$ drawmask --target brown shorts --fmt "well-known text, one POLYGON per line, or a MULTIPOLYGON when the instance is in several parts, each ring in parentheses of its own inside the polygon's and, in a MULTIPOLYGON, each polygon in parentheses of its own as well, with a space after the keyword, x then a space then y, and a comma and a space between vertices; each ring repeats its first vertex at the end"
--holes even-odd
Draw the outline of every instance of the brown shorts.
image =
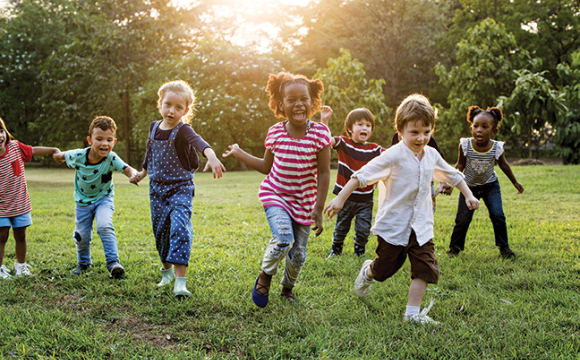
POLYGON ((407 247, 394 245, 388 243, 378 236, 378 246, 376 251, 377 255, 375 259, 370 266, 371 271, 375 280, 379 281, 383 281, 394 275, 403 265, 408 255, 411 265, 411 279, 420 278, 428 283, 437 284, 439 277, 439 269, 437 259, 434 252, 434 244, 432 239, 420 247, 417 242, 415 233, 412 229, 407 247))

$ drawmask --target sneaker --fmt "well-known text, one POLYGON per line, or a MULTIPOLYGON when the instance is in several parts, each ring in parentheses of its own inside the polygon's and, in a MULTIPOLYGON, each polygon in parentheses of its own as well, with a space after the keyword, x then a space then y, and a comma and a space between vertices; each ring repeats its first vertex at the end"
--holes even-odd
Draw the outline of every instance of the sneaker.
POLYGON ((508 259, 515 258, 516 255, 514 251, 510 249, 508 245, 507 245, 500 247, 500 254, 504 259, 508 259))
POLYGON ((459 254, 461 250, 460 250, 456 248, 452 248, 454 249, 449 249, 448 253, 447 251, 448 258, 453 258, 459 255, 459 254))
POLYGON ((429 324, 438 325, 441 323, 439 322, 434 320, 427 315, 431 308, 434 302, 432 299, 428 307, 424 309, 419 313, 411 315, 405 315, 404 317, 404 321, 412 321, 416 323, 423 324, 429 324))
POLYGON ((14 263, 15 269, 15 276, 19 277, 24 275, 27 276, 32 276, 31 271, 30 273, 29 269, 31 266, 26 263, 14 263))
POLYGON ((356 244, 354 246, 354 254, 357 256, 361 256, 365 254, 365 246, 361 246, 356 244))
POLYGON ((7 266, 3 265, 1 266, 0 267, 0 278, 5 279, 10 279, 11 277, 9 273, 10 273, 10 270, 5 267, 7 266))
POLYGON ((372 262, 372 260, 366 260, 363 264, 358 276, 357 277, 354 284, 354 290, 357 296, 361 299, 367 297, 370 291, 372 283, 375 281, 372 279, 368 280, 366 274, 368 268, 372 262))
POLYGON ((80 275, 81 274, 90 268, 90 265, 78 264, 76 268, 74 270, 73 268, 72 274, 76 275, 80 275))
POLYGON ((118 279, 122 277, 124 275, 125 271, 122 265, 118 262, 115 262, 107 266, 107 268, 109 272, 109 277, 112 278, 118 279))

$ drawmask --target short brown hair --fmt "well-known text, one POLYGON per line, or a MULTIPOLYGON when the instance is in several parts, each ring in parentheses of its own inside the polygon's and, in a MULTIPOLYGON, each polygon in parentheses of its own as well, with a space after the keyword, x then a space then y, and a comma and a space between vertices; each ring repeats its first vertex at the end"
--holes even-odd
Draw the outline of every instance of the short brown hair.
POLYGON ((111 130, 112 130, 114 135, 116 136, 116 132, 117 128, 116 124, 113 119, 107 116, 96 116, 89 126, 89 137, 93 135, 92 134, 95 128, 99 128, 104 131, 111 130))
POLYGON ((352 131, 352 128, 356 122, 361 120, 365 120, 370 122, 372 126, 372 132, 375 128, 375 119, 371 111, 365 108, 359 108, 351 111, 346 117, 344 125, 344 129, 346 133, 349 137, 351 136, 350 132, 352 131))
POLYGON ((9 133, 2 118, 0 118, 0 129, 3 129, 7 135, 5 142, 6 145, 9 141, 14 140, 13 136, 9 133))
POLYGON ((396 110, 395 124, 396 130, 401 133, 409 122, 422 121, 423 125, 426 126, 434 127, 437 115, 436 111, 425 96, 420 94, 413 94, 405 98, 396 110))

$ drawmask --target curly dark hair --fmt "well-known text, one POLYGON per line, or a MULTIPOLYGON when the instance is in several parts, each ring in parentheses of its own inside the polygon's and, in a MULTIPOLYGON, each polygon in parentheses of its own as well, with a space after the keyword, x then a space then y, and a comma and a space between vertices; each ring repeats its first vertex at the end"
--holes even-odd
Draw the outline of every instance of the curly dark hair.
POLYGON ((286 114, 280 109, 279 105, 282 101, 284 96, 284 89, 287 85, 295 83, 301 83, 307 85, 309 88, 309 92, 312 102, 311 114, 307 114, 309 119, 314 114, 320 110, 322 103, 321 94, 324 90, 324 86, 321 80, 318 79, 312 80, 303 75, 295 75, 281 71, 278 75, 270 74, 265 91, 270 93, 269 106, 278 118, 286 118, 286 114))
POLYGON ((493 120, 493 129, 497 128, 503 119, 503 114, 500 108, 494 107, 488 107, 485 111, 477 106, 470 106, 468 110, 467 116, 467 120, 469 123, 473 123, 474 118, 479 115, 484 114, 491 116, 493 120))

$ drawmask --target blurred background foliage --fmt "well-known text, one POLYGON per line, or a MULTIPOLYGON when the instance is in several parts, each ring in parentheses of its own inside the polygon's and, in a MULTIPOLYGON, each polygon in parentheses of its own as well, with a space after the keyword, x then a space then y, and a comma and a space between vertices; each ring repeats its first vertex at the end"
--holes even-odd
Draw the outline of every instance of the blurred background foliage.
MULTIPOLYGON (((157 90, 163 82, 180 78, 190 83, 196 91, 196 114, 191 126, 211 144, 219 155, 233 142, 257 156, 264 154, 263 141, 269 127, 278 121, 267 106, 268 94, 264 91, 269 73, 287 71, 321 79, 324 83, 323 103, 335 110, 330 125, 333 135, 341 135, 345 114, 357 107, 368 107, 377 118, 377 127, 371 141, 389 147, 396 107, 408 94, 421 93, 429 97, 440 113, 434 135, 450 163, 456 162, 459 137, 470 137, 466 114, 469 106, 501 106, 506 116, 496 139, 506 141, 509 157, 562 157, 567 164, 580 162, 580 6, 577 1, 485 0, 315 0, 297 2, 270 0, 4 0, 0 20, 0 114, 16 139, 31 145, 57 146, 63 150, 86 146, 87 127, 95 115, 110 115, 119 125, 116 153, 138 168, 143 158, 149 123, 161 118, 156 108, 157 90)), ((224 162, 229 169, 242 167, 232 158, 224 162)))

